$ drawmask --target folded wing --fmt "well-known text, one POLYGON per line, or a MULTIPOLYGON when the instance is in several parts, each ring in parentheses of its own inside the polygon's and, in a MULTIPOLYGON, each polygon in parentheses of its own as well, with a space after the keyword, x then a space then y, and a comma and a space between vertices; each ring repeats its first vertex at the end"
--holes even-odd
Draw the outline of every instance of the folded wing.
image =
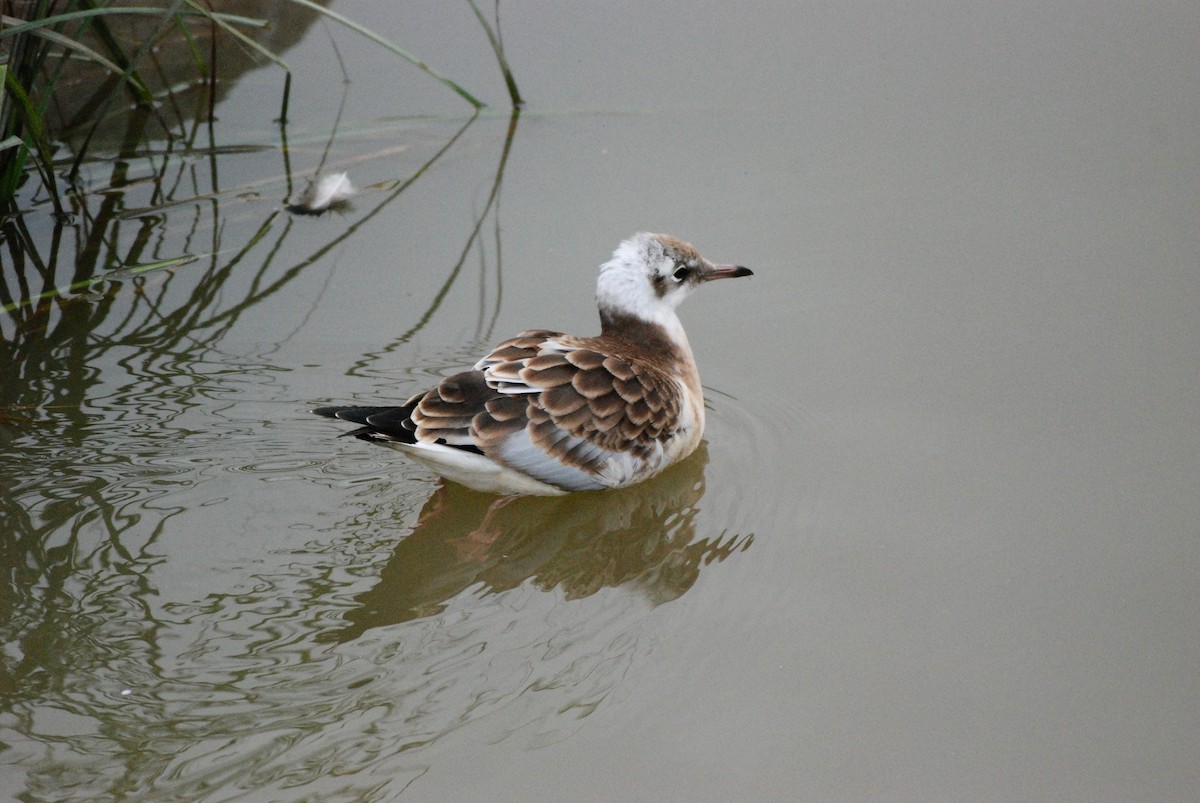
POLYGON ((316 411, 364 425, 350 434, 366 439, 473 451, 538 480, 568 491, 591 490, 620 486, 662 466, 665 445, 680 418, 682 391, 678 383, 661 371, 624 356, 612 344, 535 329, 501 343, 472 370, 446 378, 434 388, 411 398, 403 406, 390 408, 326 408, 316 411))

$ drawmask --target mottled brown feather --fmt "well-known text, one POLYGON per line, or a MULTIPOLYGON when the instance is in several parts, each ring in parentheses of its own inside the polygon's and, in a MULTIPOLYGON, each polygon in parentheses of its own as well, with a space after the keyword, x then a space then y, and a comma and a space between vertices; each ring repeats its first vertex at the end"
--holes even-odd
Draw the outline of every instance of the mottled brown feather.
POLYGON ((619 423, 618 430, 622 438, 632 442, 638 442, 641 438, 645 430, 644 426, 638 424, 627 418, 623 418, 619 423))
MULTIPOLYGON (((489 447, 493 447, 511 435, 524 429, 527 423, 523 410, 519 418, 498 419, 487 411, 481 411, 473 417, 469 431, 472 438, 476 445, 486 453, 489 447)), ((520 399, 523 406, 527 404, 527 400, 520 399)))
POLYGON ((604 354, 594 351, 586 349, 577 349, 564 355, 569 362, 584 371, 588 371, 600 367, 606 358, 604 354))
POLYGON ((590 435, 596 431, 595 423, 596 418, 594 412, 585 405, 581 405, 577 410, 566 414, 554 416, 555 423, 561 428, 578 436, 590 435))
POLYGON ((611 393, 612 389, 611 375, 602 368, 596 367, 591 369, 581 369, 577 370, 571 380, 572 384, 579 393, 592 400, 611 393))
POLYGON ((418 413, 426 417, 434 418, 460 415, 463 408, 462 402, 449 402, 439 396, 436 391, 430 391, 420 401, 414 410, 414 414, 418 413))
POLYGON ((569 363, 560 355, 549 355, 545 357, 539 357, 529 361, 520 373, 520 378, 531 386, 542 387, 554 387, 571 383, 579 369, 569 363), (544 361, 551 358, 558 360, 554 363, 549 363, 544 361))
POLYGON ((569 366, 570 364, 565 355, 561 353, 547 353, 529 358, 526 362, 526 369, 535 372, 542 372, 560 366, 569 366))
POLYGON ((511 436, 525 429, 532 443, 563 463, 597 473, 607 453, 627 452, 644 459, 673 434, 682 404, 679 385, 670 377, 673 356, 662 349, 663 334, 651 326, 633 327, 630 339, 608 335, 595 338, 579 338, 542 330, 527 331, 498 345, 478 364, 480 369, 448 377, 435 388, 410 400, 411 420, 403 425, 414 430, 417 441, 472 446, 494 459, 502 460, 500 446, 511 436))
POLYGON ((506 361, 490 366, 489 369, 490 376, 494 379, 498 379, 513 382, 521 382, 521 372, 524 367, 524 363, 520 361, 506 361))
POLYGON ((464 410, 465 415, 451 416, 441 416, 433 417, 420 415, 414 411, 413 420, 417 425, 419 431, 423 433, 435 430, 455 430, 468 431, 474 417, 469 410, 464 410))
POLYGON ((604 369, 615 378, 622 380, 628 380, 634 378, 634 372, 632 367, 627 363, 615 357, 606 357, 602 364, 604 369))
POLYGON ((542 392, 538 398, 538 403, 549 415, 556 418, 575 412, 586 405, 588 399, 581 395, 569 384, 550 388, 542 392))
POLYGON ((446 402, 454 404, 462 403, 467 398, 467 389, 463 387, 461 383, 453 378, 447 378, 440 383, 436 389, 439 397, 446 402))
MULTIPOLYGON (((619 395, 614 392, 609 392, 608 394, 598 397, 589 400, 589 408, 599 421, 601 419, 607 419, 615 415, 620 415, 624 412, 625 402, 619 395)), ((604 430, 608 427, 600 427, 604 430)))
POLYGON ((519 360, 526 356, 528 352, 527 348, 517 345, 511 341, 507 341, 491 351, 489 358, 501 361, 514 361, 519 360))
POLYGON ((519 396, 499 396, 487 400, 485 404, 486 414, 498 421, 502 422, 514 420, 525 416, 528 401, 524 398, 519 396))
POLYGON ((647 387, 642 378, 638 377, 633 377, 629 379, 617 379, 612 383, 618 395, 627 403, 632 404, 641 400, 644 394, 653 389, 647 387))
POLYGON ((626 409, 626 414, 629 419, 636 424, 641 425, 649 421, 651 417, 651 410, 643 397, 628 405, 626 409))

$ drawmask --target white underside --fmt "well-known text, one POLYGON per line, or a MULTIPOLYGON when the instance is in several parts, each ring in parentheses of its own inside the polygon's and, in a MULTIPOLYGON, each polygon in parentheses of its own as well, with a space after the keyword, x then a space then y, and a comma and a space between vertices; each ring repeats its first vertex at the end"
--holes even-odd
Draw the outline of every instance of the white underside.
POLYGON ((439 475, 474 490, 500 495, 532 495, 551 496, 566 495, 566 491, 503 466, 484 456, 457 448, 433 444, 406 444, 394 442, 378 441, 382 444, 403 452, 413 460, 426 466, 439 475))

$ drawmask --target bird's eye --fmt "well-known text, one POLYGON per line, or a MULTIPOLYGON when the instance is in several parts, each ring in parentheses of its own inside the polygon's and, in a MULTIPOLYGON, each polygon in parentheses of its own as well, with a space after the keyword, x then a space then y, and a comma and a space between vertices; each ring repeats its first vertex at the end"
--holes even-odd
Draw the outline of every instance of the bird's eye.
POLYGON ((686 266, 681 266, 676 269, 672 275, 676 281, 682 281, 687 278, 691 270, 686 266))

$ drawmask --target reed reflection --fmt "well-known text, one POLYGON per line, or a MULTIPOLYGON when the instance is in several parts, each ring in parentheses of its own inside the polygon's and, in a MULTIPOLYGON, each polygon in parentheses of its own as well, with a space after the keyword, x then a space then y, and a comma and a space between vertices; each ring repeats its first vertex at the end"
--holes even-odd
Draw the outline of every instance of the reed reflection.
MULTIPOLYGON (((279 381, 280 367, 267 362, 270 349, 251 357, 228 353, 222 344, 272 298, 284 292, 406 192, 481 119, 476 114, 462 121, 411 174, 369 187, 352 219, 319 242, 298 219, 230 190, 212 194, 234 151, 211 149, 204 153, 211 182, 190 181, 189 154, 167 160, 153 179, 154 208, 131 206, 128 178, 126 160, 114 160, 110 191, 77 197, 81 213, 76 218, 49 220, 41 209, 0 218, 0 406, 0 560, 8 570, 0 586, 0 605, 12 614, 0 620, 0 636, 15 647, 0 659, 0 697, 28 698, 61 681, 61 673, 93 671, 107 660, 86 652, 89 645, 116 643, 104 633, 133 626, 148 645, 157 642, 157 622, 130 620, 133 610, 152 611, 154 604, 129 604, 156 596, 152 567, 163 559, 156 545, 169 519, 185 511, 172 490, 203 485, 205 466, 225 457, 215 445, 240 425, 213 415, 215 399, 275 397, 303 407, 279 381), (120 594, 97 598, 75 590, 120 584, 120 594), (193 257, 197 243, 211 252, 193 257), (75 656, 70 667, 54 656, 75 656)), ((492 206, 470 220, 463 255, 421 321, 430 319, 460 272, 492 206)), ((517 119, 512 116, 493 180, 497 195, 517 119)), ((135 112, 126 122, 138 135, 146 120, 135 112)), ((246 453, 235 458, 252 464, 259 455, 246 453)), ((290 172, 278 187, 293 186, 290 172)))

